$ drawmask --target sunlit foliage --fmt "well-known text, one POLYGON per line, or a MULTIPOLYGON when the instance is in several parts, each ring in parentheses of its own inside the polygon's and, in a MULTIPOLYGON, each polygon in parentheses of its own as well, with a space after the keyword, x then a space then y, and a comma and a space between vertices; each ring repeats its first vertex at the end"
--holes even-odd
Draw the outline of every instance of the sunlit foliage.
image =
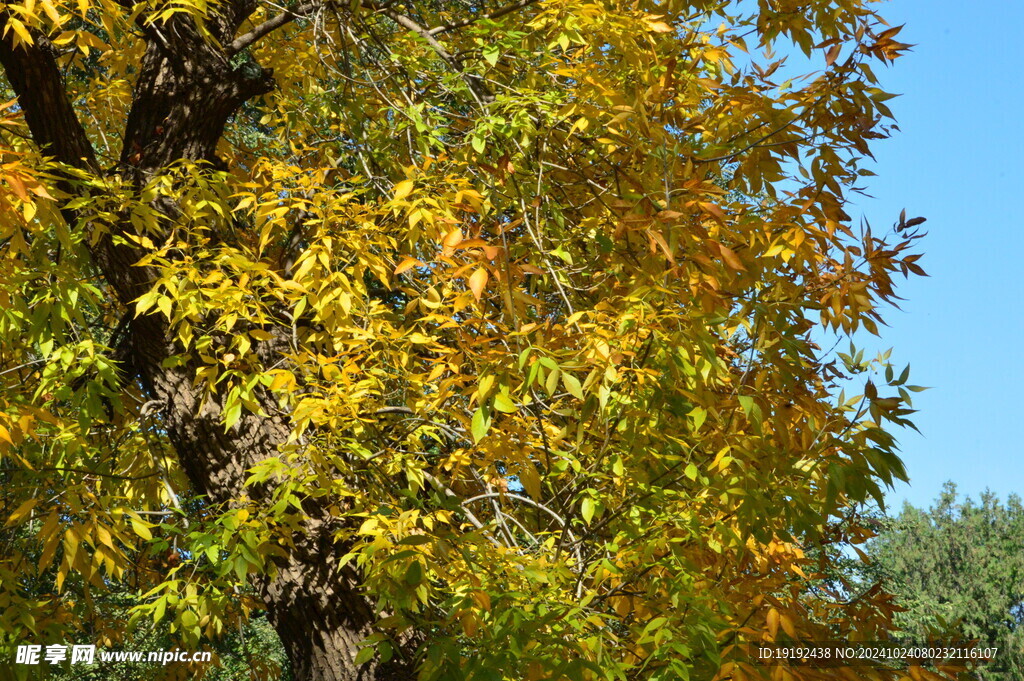
MULTIPOLYGON (((3 550, 0 556, 0 628, 9 642, 72 639, 87 621, 101 646, 122 641, 128 622, 90 620, 95 593, 128 586, 139 596, 134 617, 166 622, 187 647, 220 635, 265 602, 302 679, 353 679, 400 663, 426 679, 750 679, 783 671, 750 665, 738 644, 752 641, 881 638, 891 626, 892 602, 879 591, 852 602, 810 585, 827 566, 806 557, 812 548, 869 538, 850 511, 904 474, 890 430, 911 412, 907 372, 818 346, 824 338, 878 330, 896 278, 917 273, 916 220, 904 218, 885 236, 858 225, 844 209, 867 175, 868 144, 893 128, 875 70, 907 48, 864 0, 727 2, 522 0, 509 6, 446 2, 306 2, 287 8, 242 0, 146 2, 28 0, 2 5, 0 57, 12 91, 0 125, 5 191, 0 198, 0 346, 3 550), (359 647, 296 632, 287 617, 307 618, 323 631, 351 633, 359 647), (886 377, 854 398, 841 391, 872 365, 886 377), (327 594, 315 609, 287 600, 294 592, 327 594)), ((800 667, 783 678, 834 678, 835 671, 800 667)), ((899 672, 859 667, 849 677, 899 678, 899 672)))

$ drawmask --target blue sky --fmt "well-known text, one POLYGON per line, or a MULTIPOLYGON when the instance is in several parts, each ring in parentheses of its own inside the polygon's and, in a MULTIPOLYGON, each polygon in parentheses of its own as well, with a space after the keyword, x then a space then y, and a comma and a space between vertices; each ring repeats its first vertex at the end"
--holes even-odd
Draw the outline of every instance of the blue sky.
POLYGON ((916 47, 887 70, 876 70, 888 91, 903 95, 889 102, 902 132, 872 147, 878 162, 866 187, 873 198, 858 200, 850 215, 867 218, 876 230, 891 225, 905 206, 908 217, 924 215, 929 236, 923 242, 923 266, 931 276, 912 279, 900 288, 903 311, 890 310, 884 315, 891 327, 882 330, 882 338, 858 338, 862 346, 875 351, 893 347, 894 365, 911 364, 911 383, 933 387, 915 396, 916 422, 923 435, 908 431, 899 435, 911 485, 899 485, 886 499, 896 511, 904 500, 921 507, 930 506, 947 478, 957 483, 960 492, 976 496, 987 487, 1004 499, 1010 493, 1024 494, 1024 448, 1019 427, 1024 426, 1024 346, 1022 303, 1024 299, 1024 206, 1024 62, 1019 41, 1024 37, 1024 3, 1001 1, 977 6, 946 0, 897 0, 876 6, 891 25, 907 24, 898 38, 916 47))

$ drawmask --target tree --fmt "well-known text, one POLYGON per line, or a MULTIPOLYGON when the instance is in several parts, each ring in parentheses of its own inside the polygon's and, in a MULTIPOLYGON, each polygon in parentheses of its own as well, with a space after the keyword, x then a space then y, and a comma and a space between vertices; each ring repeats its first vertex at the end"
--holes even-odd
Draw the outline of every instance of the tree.
POLYGON ((948 629, 968 640, 976 639, 999 649, 995 658, 978 669, 978 678, 984 681, 999 681, 1020 678, 1024 665, 1020 624, 1024 610, 1024 559, 1020 550, 1024 537, 1024 511, 1018 496, 1011 495, 1004 506, 991 492, 983 493, 977 503, 968 498, 959 500, 954 483, 947 482, 935 505, 926 511, 907 505, 869 545, 868 555, 873 559, 873 571, 887 583, 905 611, 897 614, 896 622, 906 638, 925 642, 930 632, 948 629))
MULTIPOLYGON (((167 621, 185 646, 220 634, 261 604, 285 645, 296 679, 753 678, 764 671, 745 662, 734 644, 778 637, 870 637, 890 626, 891 609, 881 594, 845 604, 803 588, 815 568, 803 550, 864 534, 848 511, 904 474, 886 425, 908 423, 907 372, 850 400, 837 387, 864 363, 819 349, 814 330, 876 332, 897 276, 922 272, 912 251, 921 219, 904 219, 888 237, 854 227, 843 207, 863 176, 869 141, 888 136, 890 115, 873 69, 907 48, 864 0, 759 3, 544 0, 500 4, 310 0, 285 7, 253 1, 24 0, 0 10, 0 61, 12 95, 2 119, 0 314, 4 532, 0 623, 10 643, 70 638, 101 592, 120 584, 143 600, 132 617, 167 621), (807 78, 771 49, 807 56, 807 78)), ((117 643, 125 623, 112 621, 95 639, 117 643)), ((796 678, 820 678, 820 670, 794 669, 796 678)))

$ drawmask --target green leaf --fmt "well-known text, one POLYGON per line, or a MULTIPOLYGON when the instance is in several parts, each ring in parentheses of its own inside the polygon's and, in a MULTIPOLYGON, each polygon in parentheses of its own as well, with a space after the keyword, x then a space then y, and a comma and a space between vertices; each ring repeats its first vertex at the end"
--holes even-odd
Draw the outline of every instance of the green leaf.
POLYGON ((707 416, 707 411, 701 407, 696 407, 690 411, 689 415, 693 420, 693 430, 698 431, 706 420, 707 416))
POLYGON ((356 656, 354 662, 357 666, 362 665, 370 661, 374 656, 374 649, 371 645, 366 647, 362 648, 356 656))
POLYGON ((167 601, 166 603, 166 598, 162 597, 155 602, 153 613, 153 620, 154 624, 158 624, 163 619, 166 609, 167 601))
POLYGON ((583 400, 584 396, 580 382, 576 377, 566 371, 562 376, 563 385, 570 394, 578 399, 583 400))
POLYGON ((588 496, 583 499, 581 503, 581 508, 580 510, 581 516, 585 522, 589 525, 593 517, 596 510, 596 503, 593 498, 588 496))
POLYGON ((189 629, 194 629, 198 622, 198 617, 192 610, 185 610, 181 616, 181 622, 184 628, 189 629))
POLYGON ((500 56, 500 49, 496 44, 491 44, 483 47, 482 53, 484 58, 491 66, 495 66, 500 56))
POLYGON ((698 468, 693 463, 689 463, 685 469, 685 475, 692 480, 696 480, 699 473, 698 468))
POLYGON ((475 442, 478 442, 486 436, 491 424, 491 419, 489 415, 485 413, 484 409, 481 405, 473 414, 471 426, 471 433, 475 442))
POLYGON ((228 404, 224 411, 224 420, 225 432, 229 431, 233 425, 237 423, 240 418, 243 404, 240 399, 235 399, 228 404))
POLYGON ((502 393, 498 393, 493 399, 494 408, 503 413, 513 413, 517 411, 517 407, 513 401, 506 395, 502 393))
POLYGON ((418 560, 413 560, 409 565, 405 573, 404 578, 407 584, 414 586, 420 584, 423 580, 424 575, 423 564, 418 560))
POLYGON ((746 395, 738 397, 738 400, 745 414, 750 421, 755 422, 760 422, 762 418, 761 410, 754 397, 746 395))
POLYGON ((411 546, 416 546, 428 544, 433 542, 433 538, 429 536, 420 534, 406 536, 398 542, 398 545, 411 546))

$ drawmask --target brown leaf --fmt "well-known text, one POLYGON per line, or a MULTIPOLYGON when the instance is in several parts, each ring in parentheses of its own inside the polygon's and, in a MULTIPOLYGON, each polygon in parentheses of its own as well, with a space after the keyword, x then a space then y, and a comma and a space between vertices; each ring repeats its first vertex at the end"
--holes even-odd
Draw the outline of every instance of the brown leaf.
POLYGON ((717 245, 723 259, 731 268, 742 271, 746 271, 746 268, 736 253, 730 248, 720 243, 717 244, 717 245))
POLYGON ((842 44, 836 44, 829 49, 826 54, 825 58, 827 66, 831 66, 835 62, 841 52, 842 44))

